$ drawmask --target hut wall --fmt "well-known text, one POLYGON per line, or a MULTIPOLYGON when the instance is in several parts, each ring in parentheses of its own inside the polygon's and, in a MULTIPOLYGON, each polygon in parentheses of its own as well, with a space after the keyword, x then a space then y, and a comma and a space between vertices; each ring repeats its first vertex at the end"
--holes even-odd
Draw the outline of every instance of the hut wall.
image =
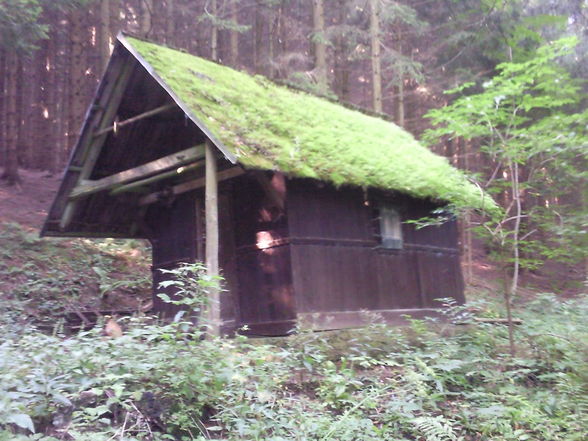
MULTIPOLYGON (((170 275, 163 273, 161 269, 170 270, 177 268, 180 263, 187 263, 199 260, 204 260, 205 246, 204 195, 202 190, 185 193, 174 198, 173 202, 152 205, 146 215, 148 230, 152 247, 152 263, 154 302, 154 311, 166 317, 173 317, 180 308, 162 301, 156 294, 164 292, 173 299, 175 296, 174 287, 160 288, 158 283, 169 279, 170 275)), ((237 300, 235 296, 237 291, 235 247, 230 187, 222 184, 219 189, 219 261, 225 281, 225 290, 221 295, 221 318, 224 330, 229 331, 235 328, 235 316, 237 309, 237 300)))
POLYGON ((164 289, 159 288, 159 283, 164 280, 168 280, 170 276, 160 272, 161 269, 170 270, 176 268, 181 262, 194 262, 197 257, 197 241, 198 233, 196 227, 196 217, 197 197, 195 192, 178 195, 171 204, 156 204, 151 206, 146 216, 152 251, 152 266, 154 298, 154 311, 166 316, 172 316, 179 310, 176 306, 164 302, 155 294, 163 292, 174 298, 174 291, 171 287, 164 289))
POLYGON ((247 325, 251 333, 272 335, 283 334, 292 329, 296 316, 293 299, 290 250, 287 218, 285 212, 274 204, 260 183, 254 178, 248 176, 235 179, 232 184, 232 199, 235 246, 235 266, 237 273, 237 305, 240 321, 239 325, 247 325))
POLYGON ((434 299, 441 297, 453 297, 463 302, 463 290, 457 243, 456 222, 450 222, 438 227, 429 227, 418 230, 410 224, 402 224, 403 248, 389 249, 381 247, 376 206, 379 201, 386 201, 396 206, 403 220, 426 216, 434 206, 423 201, 405 197, 395 197, 383 194, 367 199, 362 190, 346 188, 340 190, 302 180, 291 180, 288 186, 288 213, 293 283, 296 301, 296 308, 300 318, 308 318, 317 313, 343 313, 332 315, 333 323, 328 324, 329 316, 322 317, 320 327, 334 327, 354 325, 361 310, 378 311, 414 310, 438 306, 434 299))

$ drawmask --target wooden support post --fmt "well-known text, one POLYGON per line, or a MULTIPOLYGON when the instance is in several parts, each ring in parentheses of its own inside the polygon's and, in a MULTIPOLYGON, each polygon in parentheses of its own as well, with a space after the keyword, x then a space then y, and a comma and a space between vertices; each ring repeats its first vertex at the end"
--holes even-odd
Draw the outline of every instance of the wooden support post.
MULTIPOLYGON (((206 235, 206 264, 209 277, 215 277, 219 275, 219 233, 218 210, 218 193, 217 166, 214 145, 207 139, 205 149, 205 213, 206 235)), ((218 288, 211 288, 208 300, 207 314, 206 315, 208 322, 210 335, 220 335, 220 287, 218 288)))

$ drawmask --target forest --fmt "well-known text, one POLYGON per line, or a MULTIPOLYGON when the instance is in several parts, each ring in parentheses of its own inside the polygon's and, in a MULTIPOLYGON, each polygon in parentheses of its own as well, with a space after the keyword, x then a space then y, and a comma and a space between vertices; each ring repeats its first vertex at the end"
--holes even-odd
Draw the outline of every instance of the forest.
MULTIPOLYGON (((588 160, 588 1, 579 0, 0 0, 0 339, 0 440, 377 440, 462 441, 581 440, 588 438, 588 301, 585 293, 588 281, 588 160), (461 261, 467 300, 465 306, 444 298, 444 320, 407 318, 407 327, 383 326, 377 319, 363 329, 318 333, 301 328, 288 338, 213 337, 180 317, 164 324, 145 313, 150 294, 150 248, 140 240, 39 239, 39 231, 120 32, 177 49, 382 118, 406 130, 427 147, 464 173, 470 182, 494 200, 498 208, 485 212, 457 204, 417 221, 415 228, 457 218, 461 261), (97 317, 98 327, 71 331, 82 310, 114 309, 122 305, 138 313, 128 317, 97 317)), ((187 296, 182 305, 200 311, 212 283, 196 265, 188 278, 178 269, 174 274, 187 296)))

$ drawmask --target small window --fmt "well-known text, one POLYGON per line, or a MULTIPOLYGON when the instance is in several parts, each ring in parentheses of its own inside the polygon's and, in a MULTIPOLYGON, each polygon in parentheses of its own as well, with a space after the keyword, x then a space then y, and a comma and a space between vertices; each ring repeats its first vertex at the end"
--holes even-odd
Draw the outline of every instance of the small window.
POLYGON ((400 249, 403 247, 401 217, 398 211, 391 207, 383 204, 380 208, 380 233, 383 247, 391 249, 400 249))

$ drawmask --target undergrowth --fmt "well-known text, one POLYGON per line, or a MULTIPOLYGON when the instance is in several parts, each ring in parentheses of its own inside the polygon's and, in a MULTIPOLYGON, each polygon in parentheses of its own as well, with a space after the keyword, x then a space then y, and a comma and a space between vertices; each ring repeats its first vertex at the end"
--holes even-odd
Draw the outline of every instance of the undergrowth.
MULTIPOLYGON (((58 333, 47 335, 30 328, 15 329, 5 324, 0 329, 0 440, 272 440, 351 440, 422 440, 433 441, 482 440, 503 441, 526 440, 572 441, 588 439, 588 297, 559 302, 553 295, 543 295, 516 313, 523 321, 516 331, 518 357, 507 356, 507 332, 504 326, 473 322, 467 308, 450 306, 450 321, 444 324, 414 320, 409 328, 401 329, 375 325, 365 329, 334 333, 299 332, 287 338, 266 340, 241 338, 204 338, 187 323, 156 325, 141 317, 128 318, 122 338, 103 337, 98 329, 65 338, 58 333)), ((492 315, 488 305, 478 307, 492 315)))
POLYGON ((23 326, 23 322, 30 322, 50 328, 67 312, 86 310, 95 310, 115 307, 121 309, 132 307, 139 300, 150 296, 149 254, 145 244, 139 241, 131 241, 75 239, 40 239, 36 230, 29 230, 16 223, 0 223, 0 314, 5 318, 10 314, 14 323, 23 326))

